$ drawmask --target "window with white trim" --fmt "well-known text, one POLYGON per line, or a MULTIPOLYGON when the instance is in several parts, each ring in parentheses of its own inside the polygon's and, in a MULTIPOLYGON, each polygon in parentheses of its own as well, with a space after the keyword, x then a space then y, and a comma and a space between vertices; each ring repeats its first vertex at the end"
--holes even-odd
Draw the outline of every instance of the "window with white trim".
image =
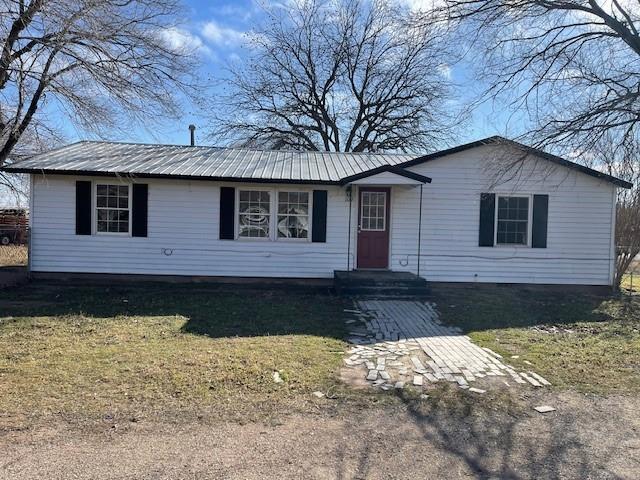
POLYGON ((131 204, 130 185, 102 184, 96 184, 95 189, 96 229, 96 233, 130 233, 131 204))
POLYGON ((528 245, 529 241, 529 208, 530 200, 528 196, 498 196, 497 215, 496 245, 528 245))
POLYGON ((271 211, 271 192, 259 190, 239 190, 238 225, 238 236, 241 238, 270 238, 271 211))
POLYGON ((309 239, 309 192, 298 192, 280 191, 278 195, 277 238, 301 239, 309 239))
POLYGON ((238 239, 295 240, 309 241, 311 237, 311 217, 312 199, 310 191, 295 191, 272 189, 238 189, 237 193, 236 212, 236 234, 238 239))

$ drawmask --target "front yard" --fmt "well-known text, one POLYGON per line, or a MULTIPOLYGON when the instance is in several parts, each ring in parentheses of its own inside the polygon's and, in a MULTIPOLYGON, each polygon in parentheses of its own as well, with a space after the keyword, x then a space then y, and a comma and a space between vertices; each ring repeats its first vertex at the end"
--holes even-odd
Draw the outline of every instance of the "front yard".
POLYGON ((335 385, 344 347, 343 304, 338 299, 318 294, 287 294, 281 291, 233 290, 193 285, 148 284, 140 287, 61 287, 39 284, 3 291, 0 301, 0 413, 6 415, 37 415, 51 413, 93 415, 158 411, 215 411, 243 414, 252 409, 263 411, 272 408, 292 407, 315 390, 330 391, 335 385), (284 381, 276 384, 272 375, 277 371, 284 381))
MULTIPOLYGON (((158 412, 213 412, 235 419, 287 409, 307 411, 316 402, 311 393, 317 390, 334 395, 339 405, 345 398, 378 402, 393 401, 394 395, 350 390, 338 381, 345 347, 344 309, 352 305, 330 294, 292 292, 189 285, 147 284, 143 286, 56 286, 37 283, 4 291, 0 300, 0 415, 7 417, 55 414, 93 416, 158 412), (273 381, 276 370, 283 381, 273 381)), ((603 394, 638 394, 640 390, 640 301, 635 297, 616 297, 518 287, 479 286, 471 289, 434 287, 433 295, 444 321, 460 326, 473 340, 502 354, 508 363, 539 373, 552 382, 554 391, 571 390, 603 394)))
POLYGON ((554 386, 536 389, 528 385, 505 386, 498 378, 486 384, 487 392, 481 395, 446 384, 429 389, 426 400, 410 389, 374 393, 371 388, 354 390, 338 382, 345 344, 344 310, 352 305, 328 294, 191 285, 87 286, 33 284, 0 292, 0 479, 69 478, 89 479, 154 478, 216 479, 221 478, 461 478, 558 479, 610 478, 635 479, 640 465, 640 422, 636 413, 640 391, 639 297, 623 298, 517 287, 432 288, 443 321, 461 326, 476 342, 500 352, 508 363, 543 374, 554 386), (543 416, 532 409, 537 405, 551 405, 558 410, 543 416), (317 399, 312 393, 319 389, 330 398, 317 399), (277 370, 283 382, 273 381, 277 370))

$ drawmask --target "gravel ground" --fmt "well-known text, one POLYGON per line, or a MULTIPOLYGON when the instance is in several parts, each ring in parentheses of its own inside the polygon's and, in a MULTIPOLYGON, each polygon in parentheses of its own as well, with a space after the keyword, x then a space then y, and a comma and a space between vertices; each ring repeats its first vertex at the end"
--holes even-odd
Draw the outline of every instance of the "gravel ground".
POLYGON ((465 402, 430 399, 425 402, 402 402, 390 407, 356 410, 320 400, 317 414, 289 415, 257 423, 218 423, 213 418, 197 421, 176 418, 158 419, 143 418, 139 421, 119 424, 103 420, 100 425, 82 426, 76 422, 49 420, 22 430, 7 427, 11 419, 3 419, 5 427, 0 433, 0 479, 240 479, 291 478, 344 479, 464 478, 503 479, 635 479, 640 477, 640 421, 638 417, 638 399, 629 397, 589 397, 573 393, 535 393, 511 403, 504 403, 487 395, 482 398, 467 396, 465 402), (543 403, 555 406, 557 411, 543 416, 530 408, 543 403))

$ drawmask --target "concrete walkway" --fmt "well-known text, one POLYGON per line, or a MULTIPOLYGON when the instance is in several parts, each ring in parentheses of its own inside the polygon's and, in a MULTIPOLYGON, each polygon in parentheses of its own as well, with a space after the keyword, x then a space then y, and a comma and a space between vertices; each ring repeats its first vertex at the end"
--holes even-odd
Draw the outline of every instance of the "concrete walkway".
POLYGON ((358 319, 350 321, 351 341, 354 345, 345 361, 347 367, 358 368, 366 367, 366 378, 374 386, 385 389, 402 388, 409 382, 417 386, 443 381, 455 382, 462 388, 469 388, 471 382, 487 377, 501 378, 505 384, 528 384, 538 387, 551 384, 546 380, 532 371, 518 371, 504 361, 500 355, 486 348, 479 347, 457 329, 441 325, 434 304, 415 301, 393 300, 365 300, 356 302, 356 309, 350 312, 358 319))

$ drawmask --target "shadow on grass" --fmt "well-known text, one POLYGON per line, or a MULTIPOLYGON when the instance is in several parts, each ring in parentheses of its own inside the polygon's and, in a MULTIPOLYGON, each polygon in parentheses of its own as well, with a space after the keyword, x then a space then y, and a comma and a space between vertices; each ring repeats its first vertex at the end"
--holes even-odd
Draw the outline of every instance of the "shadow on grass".
MULTIPOLYGON (((622 433, 601 438, 590 433, 586 421, 570 412, 542 417, 536 413, 532 415, 508 405, 502 405, 498 409, 488 398, 462 400, 456 396, 420 401, 403 393, 397 393, 398 397, 406 408, 408 418, 418 432, 418 438, 411 432, 407 434, 408 440, 401 439, 394 447, 394 452, 413 451, 412 460, 414 469, 428 470, 427 478, 464 478, 514 480, 573 478, 578 479, 602 478, 613 479, 625 478, 610 471, 608 466, 626 455, 615 447, 624 440, 622 433)), ((356 471, 354 475, 346 475, 347 461, 338 462, 337 478, 367 478, 376 470, 380 460, 380 445, 372 454, 370 442, 365 439, 357 448, 357 459, 347 459, 356 471)), ((634 468, 632 460, 627 467, 630 471, 634 468)), ((350 446, 344 444, 344 451, 350 446)))
MULTIPOLYGON (((325 291, 302 291, 282 285, 262 288, 220 285, 151 283, 137 284, 100 285, 56 284, 36 282, 22 287, 4 289, 0 298, 0 316, 28 317, 33 316, 72 316, 82 314, 93 317, 104 318, 123 316, 181 316, 188 319, 182 328, 182 332, 213 337, 305 334, 343 339, 346 333, 342 311, 346 301, 325 291)), ((482 285, 465 288, 451 288, 434 285, 432 295, 444 322, 458 326, 466 332, 505 328, 518 328, 539 325, 567 325, 582 322, 600 322, 611 320, 614 315, 632 317, 626 312, 620 312, 625 303, 618 297, 567 288, 566 291, 533 287, 482 285)))
POLYGON ((295 334, 344 338, 343 300, 328 293, 295 290, 283 286, 259 289, 234 286, 147 283, 138 285, 98 286, 58 285, 36 282, 23 287, 3 290, 0 300, 0 316, 24 318, 41 316, 65 318, 72 318, 80 315, 98 318, 115 318, 124 316, 153 317, 181 316, 187 319, 180 331, 184 333, 214 337, 284 335, 295 334))
POLYGON ((612 319, 616 312, 610 308, 610 303, 621 304, 621 297, 605 289, 584 289, 568 287, 547 288, 532 286, 502 285, 478 285, 466 288, 450 288, 439 286, 433 288, 433 296, 445 322, 458 326, 466 332, 505 328, 518 328, 539 325, 566 325, 584 322, 604 322, 612 319))

